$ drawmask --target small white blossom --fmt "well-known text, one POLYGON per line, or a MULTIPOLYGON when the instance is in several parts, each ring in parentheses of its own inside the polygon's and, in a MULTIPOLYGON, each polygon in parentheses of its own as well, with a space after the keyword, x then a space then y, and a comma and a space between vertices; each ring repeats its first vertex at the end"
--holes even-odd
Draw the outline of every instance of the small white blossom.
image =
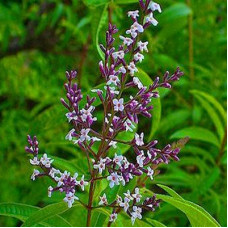
POLYGON ((133 198, 135 198, 136 202, 139 203, 142 196, 141 194, 140 196, 139 189, 140 188, 135 188, 135 194, 132 194, 133 198))
POLYGON ((134 41, 130 38, 122 36, 119 36, 121 40, 123 40, 124 45, 130 46, 133 42, 134 41))
POLYGON ((79 118, 76 116, 76 112, 74 111, 72 112, 70 112, 66 113, 66 116, 69 122, 71 122, 71 120, 76 120, 79 118))
POLYGON ((138 70, 135 65, 134 62, 130 62, 130 63, 127 67, 130 72, 130 75, 133 76, 135 72, 138 72, 138 70))
POLYGON ((110 188, 112 188, 115 186, 113 185, 119 185, 119 177, 117 173, 116 172, 112 172, 114 173, 111 173, 111 175, 107 177, 107 180, 111 182, 109 184, 110 188))
POLYGON ((134 60, 136 61, 143 62, 141 61, 145 58, 144 57, 142 54, 138 53, 137 52, 134 56, 134 60))
POLYGON ((124 66, 121 66, 118 71, 119 72, 123 73, 124 75, 126 72, 126 70, 124 66))
POLYGON ((144 153, 142 150, 141 152, 136 158, 137 162, 141 168, 142 166, 143 168, 143 161, 144 161, 146 157, 145 158, 144 153))
POLYGON ((91 92, 100 93, 102 94, 104 92, 102 90, 98 89, 92 89, 91 92))
POLYGON ((117 83, 121 82, 120 81, 118 77, 114 75, 110 75, 109 78, 108 83, 107 81, 107 85, 108 85, 112 84, 117 85, 117 83))
POLYGON ((143 26, 138 23, 139 22, 134 22, 134 24, 130 26, 132 27, 130 29, 126 31, 126 34, 131 34, 131 35, 134 39, 137 35, 137 32, 142 33, 144 31, 143 26))
MULTIPOLYGON (((115 94, 118 95, 119 93, 120 92, 115 90, 117 89, 114 87, 109 86, 110 92, 111 94, 115 94)), ((104 89, 107 90, 107 86, 104 86, 104 89)))
POLYGON ((117 205, 121 205, 119 204, 122 203, 122 199, 118 194, 117 197, 116 201, 117 205))
POLYGON ((121 51, 116 52, 112 53, 113 58, 115 59, 120 58, 118 59, 123 59, 125 54, 123 53, 125 52, 121 50, 121 51))
POLYGON ((117 155, 116 153, 114 159, 113 157, 113 162, 119 166, 121 166, 123 160, 123 156, 121 155, 117 155))
POLYGON ((135 135, 135 141, 136 145, 141 146, 145 145, 144 144, 143 139, 144 135, 143 131, 139 136, 136 132, 135 135))
POLYGON ((54 187, 50 186, 48 188, 48 197, 51 197, 52 196, 53 188, 54 187))
POLYGON ((153 15, 152 11, 149 15, 149 16, 146 17, 146 22, 149 23, 154 24, 152 25, 157 26, 158 22, 153 16, 153 15))
MULTIPOLYGON (((109 144, 109 146, 112 146, 113 148, 117 148, 116 144, 118 143, 115 141, 111 141, 109 144)), ((112 127, 111 130, 109 128, 110 132, 114 132, 113 131, 112 127)))
POLYGON ((95 142, 96 141, 101 141, 101 139, 96 137, 92 137, 91 139, 95 142))
POLYGON ((132 18, 136 19, 136 17, 139 17, 139 10, 134 10, 136 11, 129 11, 128 13, 128 17, 132 17, 132 18))
POLYGON ((52 160, 49 158, 48 158, 46 153, 44 154, 43 155, 40 159, 40 163, 47 168, 50 168, 51 164, 54 160, 52 160))
POLYGON ((145 50, 147 53, 148 51, 147 47, 148 43, 147 41, 145 42, 139 41, 137 44, 137 46, 138 46, 140 51, 143 52, 145 50))
POLYGON ((75 129, 71 129, 68 134, 67 134, 65 138, 66 140, 70 140, 71 141, 73 137, 73 133, 75 132, 75 129))
POLYGON ((152 1, 151 1, 148 7, 148 9, 152 9, 150 10, 155 11, 157 10, 160 14, 162 12, 161 8, 159 4, 152 1))
POLYGON ((129 189, 125 194, 124 192, 125 197, 129 199, 129 201, 133 200, 133 197, 132 197, 129 189))
POLYGON ((141 219, 142 219, 142 214, 141 216, 142 210, 140 207, 134 206, 133 207, 133 211, 131 215, 131 220, 133 225, 134 223, 136 218, 141 219))
POLYGON ((33 182, 40 173, 39 170, 35 169, 34 168, 33 174, 31 176, 31 180, 33 180, 33 182))
POLYGON ((64 174, 63 172, 58 180, 57 187, 59 187, 63 185, 63 181, 69 177, 70 176, 70 172, 64 171, 64 174))
POLYGON ((94 169, 98 169, 99 170, 99 174, 103 174, 102 173, 105 169, 105 162, 106 160, 101 158, 99 162, 97 163, 99 164, 94 164, 93 168, 94 166, 94 169))
POLYGON ((124 100, 123 98, 118 99, 120 100, 116 99, 113 100, 114 108, 115 111, 123 111, 124 109, 124 104, 123 106, 124 100))
POLYGON ((114 213, 110 215, 110 217, 109 221, 111 222, 115 222, 117 218, 117 214, 115 213, 114 213))
POLYGON ((81 187, 82 191, 84 191, 84 187, 88 185, 88 181, 87 183, 84 179, 84 174, 81 178, 81 180, 76 183, 81 187))
MULTIPOLYGON (((81 114, 81 118, 83 122, 86 122, 87 121, 87 117, 91 117, 92 119, 92 114, 90 113, 94 110, 94 106, 90 106, 88 110, 87 108, 87 110, 83 108, 80 112, 81 114)), ((93 118, 94 122, 96 119, 97 118, 93 118)))
POLYGON ((80 133, 81 133, 79 140, 82 142, 86 140, 90 140, 90 136, 88 136, 88 134, 90 131, 90 129, 88 128, 86 129, 81 129, 80 133))
POLYGON ((75 200, 79 200, 79 198, 75 196, 72 192, 68 192, 70 193, 66 194, 66 196, 63 200, 67 203, 68 203, 68 207, 71 208, 73 203, 74 203, 75 200))
POLYGON ((30 164, 33 165, 39 165, 40 164, 40 160, 39 162, 38 157, 34 157, 33 159, 30 159, 30 164))
POLYGON ((108 203, 107 198, 105 193, 104 192, 103 196, 100 196, 100 200, 99 205, 108 205, 108 203))
POLYGON ((127 119, 124 123, 124 127, 126 128, 126 132, 127 131, 133 132, 133 129, 135 129, 135 127, 130 119, 127 119))
POLYGON ((146 169, 148 170, 147 175, 148 176, 151 178, 152 181, 153 179, 154 170, 149 167, 146 169))
POLYGON ((123 207, 125 212, 127 212, 128 208, 129 208, 129 204, 130 200, 126 197, 124 198, 124 202, 120 203, 120 207, 123 207))
POLYGON ((133 82, 136 86, 137 84, 138 89, 142 89, 143 88, 143 84, 141 82, 138 77, 133 77, 133 82))
POLYGON ((54 169, 56 168, 51 168, 49 172, 49 175, 54 179, 57 181, 58 181, 59 177, 56 177, 56 175, 61 175, 61 174, 60 170, 54 169))

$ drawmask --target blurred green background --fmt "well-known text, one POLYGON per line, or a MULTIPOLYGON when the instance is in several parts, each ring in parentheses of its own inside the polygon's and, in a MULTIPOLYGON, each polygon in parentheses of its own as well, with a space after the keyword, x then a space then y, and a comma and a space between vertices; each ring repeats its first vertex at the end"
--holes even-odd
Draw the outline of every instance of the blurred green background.
MULTIPOLYGON (((41 207, 53 202, 58 202, 62 198, 57 196, 49 199, 46 192, 49 182, 43 178, 33 182, 29 180, 32 170, 24 150, 27 134, 36 134, 40 143, 40 151, 68 160, 70 165, 80 169, 83 161, 80 151, 63 140, 69 128, 64 115, 66 111, 59 101, 60 97, 64 96, 65 70, 77 69, 79 77, 78 81, 84 93, 102 82, 98 70, 98 63, 100 58, 97 48, 98 41, 103 43, 108 20, 108 8, 114 24, 120 29, 120 34, 124 34, 125 30, 130 26, 131 20, 126 18, 126 11, 138 9, 138 5, 135 0, 118 0, 114 1, 102 0, 52 0, 9 0, 0 2, 0 191, 0 202, 19 202, 41 207)), ((175 83, 171 91, 163 91, 160 99, 161 107, 154 117, 159 126, 153 137, 160 140, 161 146, 187 135, 192 138, 180 154, 181 161, 162 167, 160 175, 155 178, 154 183, 161 183, 171 187, 185 198, 202 206, 223 226, 227 225, 226 213, 227 207, 226 168, 227 164, 226 149, 226 48, 227 39, 226 34, 226 0, 175 0, 165 1, 159 0, 164 13, 155 16, 159 22, 158 26, 147 30, 143 39, 149 41, 149 54, 145 56, 145 60, 140 66, 153 80, 156 75, 160 76, 167 70, 173 72, 178 65, 186 74, 181 81, 175 83), (159 122, 159 112, 162 116, 159 122)), ((154 218, 168 226, 189 226, 188 221, 184 215, 172 206, 163 203, 160 209, 154 214, 154 218)), ((0 226, 18 226, 22 224, 16 219, 0 216, 0 226)), ((144 128, 153 127, 148 119, 143 118, 140 122, 139 131, 144 128)), ((71 219, 72 214, 67 214, 73 225, 79 225, 78 221, 71 219)))

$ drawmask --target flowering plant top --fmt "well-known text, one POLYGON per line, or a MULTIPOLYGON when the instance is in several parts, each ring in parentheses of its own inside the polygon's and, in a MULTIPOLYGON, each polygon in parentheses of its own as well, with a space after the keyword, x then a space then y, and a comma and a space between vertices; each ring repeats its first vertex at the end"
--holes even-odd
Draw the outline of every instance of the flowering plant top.
POLYGON ((67 83, 64 85, 66 90, 66 99, 61 98, 61 102, 67 109, 66 117, 72 129, 66 134, 66 139, 79 146, 87 158, 89 168, 90 178, 85 181, 85 174, 79 178, 78 172, 72 175, 67 171, 61 171, 53 167, 54 161, 45 154, 38 158, 39 149, 37 138, 28 136, 28 145, 25 150, 33 155, 30 164, 39 167, 39 170, 35 169, 30 179, 34 180, 39 177, 46 176, 50 177, 55 185, 48 187, 48 196, 51 197, 53 192, 58 191, 64 193, 64 200, 71 208, 75 200, 80 200, 77 195, 77 191, 84 191, 89 185, 89 196, 88 203, 80 202, 88 209, 87 226, 90 226, 91 214, 92 209, 98 207, 108 207, 113 209, 109 221, 109 225, 116 220, 119 212, 123 210, 131 217, 132 225, 136 219, 141 219, 143 210, 154 211, 159 204, 159 200, 157 200, 155 195, 148 197, 141 195, 140 190, 141 185, 138 182, 133 191, 127 190, 122 196, 116 195, 116 199, 112 202, 108 202, 106 194, 100 195, 99 205, 94 205, 94 193, 97 181, 104 179, 108 181, 110 189, 117 185, 125 185, 133 179, 140 176, 144 177, 144 182, 148 178, 152 180, 158 165, 162 163, 168 164, 172 160, 179 160, 178 155, 180 148, 172 148, 170 143, 163 148, 157 148, 158 140, 153 140, 147 143, 145 141, 143 132, 135 133, 134 137, 129 141, 117 139, 119 133, 128 131, 133 132, 139 120, 140 115, 148 118, 152 118, 151 111, 153 108, 150 101, 159 97, 157 88, 162 87, 167 88, 171 88, 171 83, 179 79, 183 74, 179 68, 171 75, 167 71, 162 78, 156 77, 154 81, 150 86, 146 87, 135 74, 138 70, 137 65, 143 61, 145 52, 148 52, 148 41, 141 40, 141 36, 150 25, 157 26, 158 22, 154 17, 155 12, 161 13, 161 9, 160 5, 149 0, 139 0, 140 6, 140 10, 129 11, 127 14, 132 21, 132 25, 126 32, 126 36, 119 35, 120 43, 117 49, 114 47, 115 35, 118 31, 115 25, 109 24, 106 34, 106 45, 99 45, 105 56, 104 61, 99 62, 100 73, 105 82, 104 89, 93 89, 94 97, 86 96, 86 104, 81 108, 83 96, 81 91, 74 79, 78 76, 76 71, 66 72, 67 83), (131 147, 136 155, 132 162, 120 153, 116 153, 112 158, 109 154, 110 148, 116 148, 118 144, 125 144, 131 147), (97 120, 96 113, 96 109, 93 104, 96 99, 99 99, 103 106, 104 113, 102 127, 99 131, 95 129, 94 124, 97 120), (123 96, 123 93, 134 86, 136 92, 129 97, 123 96), (94 145, 98 146, 96 152, 94 145))

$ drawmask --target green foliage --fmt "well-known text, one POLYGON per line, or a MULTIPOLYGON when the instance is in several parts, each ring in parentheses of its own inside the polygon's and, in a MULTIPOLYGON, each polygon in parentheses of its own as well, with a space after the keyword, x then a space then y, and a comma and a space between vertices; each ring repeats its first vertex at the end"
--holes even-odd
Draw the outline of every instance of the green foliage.
MULTIPOLYGON (((137 0, 124 0, 42 1, 10 1, 0 3, 0 112, 0 180, 1 184, 0 207, 0 226, 19 226, 23 224, 30 226, 85 226, 86 209, 79 204, 67 211, 60 194, 48 199, 46 189, 52 184, 48 179, 31 182, 29 177, 32 171, 23 148, 26 143, 26 134, 38 134, 41 154, 47 152, 55 160, 54 165, 62 170, 66 169, 72 172, 85 173, 88 169, 85 156, 80 149, 65 141, 64 138, 69 129, 64 115, 65 111, 58 99, 64 95, 63 83, 65 70, 74 69, 80 70, 80 82, 84 96, 93 87, 99 88, 103 87, 97 64, 103 56, 98 43, 104 43, 104 36, 108 21, 108 8, 112 13, 112 19, 119 29, 120 34, 124 34, 130 23, 126 18, 126 12, 138 8, 137 0), (40 14, 41 7, 45 11, 40 14), (4 203, 10 201, 16 203, 4 203)), ((159 22, 158 26, 150 29, 141 40, 149 42, 149 54, 140 66, 138 75, 143 83, 147 85, 151 84, 157 75, 161 76, 167 69, 172 73, 178 65, 185 73, 184 79, 174 84, 171 91, 160 90, 160 98, 152 101, 154 107, 152 120, 141 119, 136 131, 147 131, 147 138, 159 139, 160 147, 179 138, 190 136, 190 140, 180 153, 180 162, 160 167, 160 174, 154 178, 153 184, 145 183, 147 189, 157 193, 163 201, 160 208, 154 213, 146 215, 146 220, 137 222, 135 226, 214 226, 227 226, 226 208, 226 167, 227 163, 226 148, 226 33, 226 1, 220 0, 213 3, 209 0, 191 0, 191 7, 179 0, 158 1, 162 7, 163 13, 155 16, 159 22), (190 39, 189 23, 192 22, 193 50, 189 49, 190 39), (193 63, 188 62, 191 51, 193 55, 193 63), (194 77, 190 78, 190 67, 194 72, 194 77), (161 188, 155 188, 154 184, 158 184, 161 188), (163 190, 171 196, 163 195, 163 190), (190 22, 188 16, 193 16, 190 22)), ((107 226, 110 211, 98 207, 92 214, 92 226, 107 226)), ((115 226, 131 226, 130 219, 121 212, 115 226)), ((116 192, 121 195, 125 190, 134 188, 136 182, 124 187, 115 188, 109 196, 111 201, 116 192)), ((101 191, 108 192, 107 182, 101 182, 95 195, 97 202, 101 191)), ((111 152, 124 153, 131 159, 132 154, 127 145, 111 152)), ((103 119, 103 113, 100 107, 99 98, 95 103, 99 111, 98 120, 103 119)), ((81 201, 86 202, 88 194, 79 192, 81 201)), ((132 139, 133 133, 129 133, 125 138, 119 134, 120 140, 132 139)))

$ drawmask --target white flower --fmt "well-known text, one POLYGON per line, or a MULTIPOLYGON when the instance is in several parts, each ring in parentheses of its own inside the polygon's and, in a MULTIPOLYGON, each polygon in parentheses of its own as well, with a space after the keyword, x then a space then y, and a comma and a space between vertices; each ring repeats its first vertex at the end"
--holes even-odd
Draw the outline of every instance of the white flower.
POLYGON ((142 219, 142 214, 141 216, 142 210, 140 207, 134 206, 133 207, 133 211, 131 215, 131 220, 133 225, 134 223, 136 218, 142 219))
POLYGON ((143 139, 144 135, 143 131, 139 136, 136 132, 135 135, 135 139, 136 145, 140 146, 144 145, 143 139))
POLYGON ((119 83, 120 81, 118 77, 114 75, 110 75, 109 78, 109 79, 107 83, 107 85, 109 85, 113 83, 113 84, 117 85, 118 81, 119 83))
POLYGON ((132 27, 130 29, 126 31, 126 34, 131 34, 131 35, 134 39, 137 35, 137 32, 142 33, 144 31, 143 26, 138 23, 139 22, 134 22, 134 24, 130 26, 132 27))
POLYGON ((70 176, 70 172, 64 171, 64 173, 62 173, 60 178, 58 180, 57 187, 61 187, 59 186, 63 185, 63 181, 69 177, 70 176))
POLYGON ((149 15, 149 16, 146 17, 146 22, 149 23, 154 24, 152 25, 157 26, 158 22, 153 16, 153 15, 152 11, 149 15))
POLYGON ((91 139, 95 142, 96 141, 101 141, 101 139, 96 137, 92 137, 91 139))
POLYGON ((88 128, 86 129, 81 129, 80 134, 81 132, 80 139, 79 137, 80 142, 82 142, 86 140, 90 140, 90 136, 88 136, 88 134, 90 131, 90 129, 88 128))
POLYGON ((110 217, 109 221, 111 222, 115 222, 117 218, 117 214, 115 213, 114 213, 110 215, 110 217))
POLYGON ((40 173, 39 170, 35 169, 34 168, 33 174, 31 176, 31 180, 33 180, 33 182, 40 173))
POLYGON ((122 203, 122 199, 118 194, 117 197, 116 201, 117 205, 121 205, 119 204, 122 203))
POLYGON ((141 152, 136 158, 137 162, 141 168, 142 166, 143 168, 143 161, 144 161, 146 157, 145 158, 144 153, 142 150, 141 152))
POLYGON ((146 169, 148 170, 147 175, 148 176, 151 178, 152 181, 153 179, 154 170, 149 167, 146 169))
POLYGON ((138 70, 135 65, 134 62, 130 62, 130 63, 127 67, 130 72, 130 75, 133 76, 135 72, 138 72, 138 70))
POLYGON ((68 207, 71 208, 73 203, 74 203, 74 201, 79 199, 79 198, 75 196, 72 192, 68 192, 70 193, 66 194, 66 196, 63 200, 68 203, 68 207))
POLYGON ((137 84, 138 89, 142 89, 143 88, 143 84, 141 82, 138 77, 133 77, 133 82, 136 86, 137 84))
POLYGON ((40 164, 40 160, 39 162, 38 157, 34 157, 33 159, 30 159, 30 164, 33 165, 39 165, 40 164))
POLYGON ((127 45, 128 46, 132 44, 133 42, 134 41, 130 38, 122 36, 119 36, 121 40, 123 40, 124 45, 127 45))
POLYGON ((44 154, 43 155, 40 159, 40 163, 47 168, 50 168, 51 164, 54 160, 52 160, 49 158, 48 158, 46 153, 44 154))
POLYGON ((148 43, 147 41, 145 42, 139 41, 137 44, 137 46, 138 46, 140 51, 143 52, 145 50, 147 53, 148 51, 147 47, 148 43))
POLYGON ((69 112, 65 114, 69 122, 72 120, 76 120, 79 118, 76 116, 76 112, 74 110, 73 112, 69 112))
POLYGON ((94 166, 94 169, 98 169, 99 170, 99 174, 102 174, 103 170, 105 170, 105 162, 106 160, 101 158, 99 162, 97 163, 99 164, 94 164, 93 168, 94 166))
POLYGON ((120 58, 118 59, 123 59, 125 54, 123 53, 125 52, 121 50, 121 51, 116 52, 112 53, 113 58, 115 59, 120 58))
POLYGON ((135 20, 137 16, 138 18, 139 16, 139 10, 134 10, 136 11, 129 11, 128 13, 128 17, 133 17, 135 20))
POLYGON ((141 61, 145 58, 144 57, 142 54, 138 53, 137 52, 134 56, 134 60, 136 61, 143 62, 141 61))
POLYGON ((140 196, 139 189, 140 188, 135 188, 135 194, 132 194, 133 198, 135 198, 137 203, 139 203, 142 196, 141 194, 140 196))
POLYGON ((51 197, 52 196, 53 188, 54 187, 50 186, 48 188, 48 197, 51 197))
POLYGON ((126 182, 124 178, 122 177, 124 176, 119 176, 119 183, 120 181, 122 185, 125 186, 126 182))
MULTIPOLYGON (((81 118, 83 122, 86 122, 87 121, 87 117, 91 117, 92 119, 92 114, 90 113, 94 110, 94 106, 90 106, 88 110, 87 108, 87 110, 83 108, 80 112, 81 112, 81 118)), ((94 122, 96 119, 97 118, 93 118, 94 122)))
POLYGON ((124 66, 121 66, 118 71, 119 72, 123 73, 124 75, 126 72, 126 70, 124 66))
POLYGON ((91 92, 100 93, 102 94, 104 92, 102 90, 98 89, 92 89, 91 92))
POLYGON ((66 140, 70 140, 71 141, 73 137, 73 133, 75 132, 75 129, 71 129, 68 134, 67 134, 65 138, 66 140))
POLYGON ((133 197, 132 197, 129 189, 125 194, 124 192, 125 197, 129 199, 129 201, 133 200, 133 197))
POLYGON ((129 204, 130 200, 126 197, 124 198, 124 202, 122 202, 119 204, 121 208, 122 207, 123 207, 125 212, 127 212, 128 208, 129 208, 129 204))
POLYGON ((159 4, 152 1, 151 1, 148 7, 148 9, 152 9, 150 10, 155 11, 157 10, 160 14, 162 12, 161 8, 159 4))
POLYGON ((59 177, 54 176, 57 174, 61 175, 59 174, 61 174, 60 170, 54 169, 56 168, 51 168, 49 172, 49 175, 54 179, 57 181, 58 181, 59 177))
MULTIPOLYGON (((122 165, 123 165, 126 170, 128 168, 130 163, 128 161, 126 157, 123 157, 122 165)), ((129 172, 129 177, 131 175, 129 172)))
MULTIPOLYGON (((117 88, 109 86, 110 92, 111 94, 115 94, 118 95, 119 93, 119 91, 114 90, 117 88)), ((104 86, 104 89, 107 90, 107 86, 104 86)))
POLYGON ((133 130, 135 127, 130 119, 126 119, 125 123, 124 121, 124 127, 126 128, 126 132, 127 131, 133 132, 133 130))
POLYGON ((100 200, 99 205, 108 205, 108 201, 107 200, 106 195, 104 192, 103 196, 100 196, 100 200))
POLYGON ((112 172, 114 173, 111 173, 111 175, 107 177, 107 180, 111 182, 109 184, 110 188, 112 188, 115 186, 113 185, 119 185, 119 177, 117 173, 116 172, 112 172))
POLYGON ((76 183, 81 187, 82 191, 84 191, 84 187, 88 185, 88 182, 84 181, 84 174, 81 178, 81 180, 76 183))
MULTIPOLYGON (((117 148, 116 144, 118 143, 115 141, 111 141, 109 144, 109 146, 113 146, 113 148, 117 148)), ((112 128, 108 129, 111 131, 109 132, 113 132, 113 129, 112 128)))
POLYGON ((123 98, 118 99, 120 100, 116 99, 113 100, 114 108, 115 111, 123 111, 124 109, 124 104, 123 106, 124 100, 123 98))
POLYGON ((121 166, 121 164, 123 160, 123 156, 122 155, 118 155, 116 153, 114 159, 113 157, 113 162, 119 166, 121 166))

